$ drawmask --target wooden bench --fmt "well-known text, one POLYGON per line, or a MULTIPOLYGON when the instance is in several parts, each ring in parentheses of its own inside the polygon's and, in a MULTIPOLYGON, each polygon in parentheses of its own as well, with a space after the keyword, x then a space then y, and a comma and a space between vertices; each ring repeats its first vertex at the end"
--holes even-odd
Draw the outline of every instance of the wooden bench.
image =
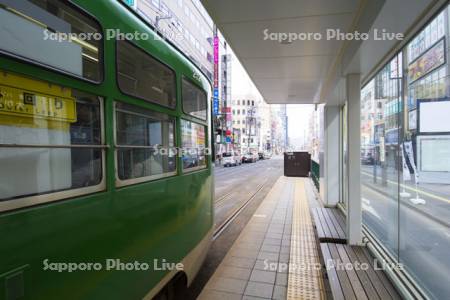
POLYGON ((345 222, 346 224, 345 216, 336 208, 323 208, 321 207, 312 209, 312 213, 318 237, 320 243, 321 242, 342 243, 346 243, 347 241, 345 233, 346 229, 345 222))
MULTIPOLYGON (((395 288, 382 270, 376 269, 374 263, 374 259, 365 247, 344 245, 345 244, 321 243, 320 245, 331 291, 334 299, 353 299, 357 300, 364 299, 401 299, 395 288), (344 267, 349 263, 354 267, 344 267)), ((378 267, 382 265, 378 262, 378 267)))

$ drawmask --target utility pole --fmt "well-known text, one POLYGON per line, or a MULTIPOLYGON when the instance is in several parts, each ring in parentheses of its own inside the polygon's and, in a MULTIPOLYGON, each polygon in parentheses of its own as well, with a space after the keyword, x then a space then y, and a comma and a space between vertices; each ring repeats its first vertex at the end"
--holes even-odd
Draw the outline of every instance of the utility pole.
MULTIPOLYGON (((247 148, 250 153, 250 140, 252 125, 254 117, 253 118, 254 112, 254 106, 252 106, 250 110, 250 117, 247 117, 247 125, 249 125, 248 132, 247 137, 248 135, 247 142, 248 147, 247 148)), ((248 115, 248 111, 247 109, 247 113, 248 115)))

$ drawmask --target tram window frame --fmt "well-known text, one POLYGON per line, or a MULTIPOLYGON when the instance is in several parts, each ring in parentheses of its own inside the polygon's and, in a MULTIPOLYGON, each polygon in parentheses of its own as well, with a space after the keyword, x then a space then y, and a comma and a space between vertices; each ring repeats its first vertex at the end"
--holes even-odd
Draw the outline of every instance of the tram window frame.
POLYGON ((178 92, 177 75, 176 71, 168 64, 159 59, 140 46, 128 40, 116 40, 115 47, 115 65, 116 73, 115 71, 116 84, 121 93, 125 95, 145 101, 147 103, 154 104, 168 109, 175 110, 177 107, 178 92), (173 99, 169 101, 168 106, 154 99, 147 98, 142 95, 133 94, 128 92, 124 90, 120 83, 119 68, 119 44, 121 43, 127 44, 130 46, 146 56, 163 67, 170 71, 173 76, 173 99))
MULTIPOLYGON (((184 167, 184 162, 182 162, 180 167, 182 170, 184 174, 200 170, 203 170, 208 168, 208 156, 207 152, 208 142, 207 138, 208 132, 208 126, 188 119, 180 118, 180 132, 181 136, 183 135, 183 131, 182 122, 188 122, 202 127, 204 130, 205 141, 204 148, 205 153, 204 154, 205 160, 205 164, 203 165, 191 167, 184 167)), ((184 144, 183 146, 183 142, 181 139, 181 144, 180 146, 183 152, 185 151, 184 144)), ((183 160, 183 155, 181 155, 181 159, 183 160)))
MULTIPOLYGON (((118 123, 117 118, 117 106, 122 105, 124 106, 123 110, 126 111, 126 107, 129 107, 137 109, 141 109, 150 113, 157 115, 163 115, 169 118, 167 120, 172 120, 173 128, 173 148, 178 152, 177 141, 177 119, 175 116, 165 113, 158 112, 153 110, 136 105, 116 100, 114 102, 113 121, 114 151, 115 173, 115 186, 118 188, 141 183, 156 181, 157 180, 175 176, 178 174, 178 155, 179 154, 175 153, 175 170, 158 174, 140 177, 136 177, 127 179, 121 179, 119 175, 119 157, 118 153, 121 148, 136 149, 150 149, 155 147, 153 146, 127 145, 118 145, 118 135, 117 127, 118 123)), ((145 117, 145 112, 141 114, 145 117)), ((170 144, 168 147, 170 148, 170 144)))
POLYGON ((185 76, 182 76, 181 81, 181 97, 182 109, 183 113, 189 116, 191 116, 199 120, 203 121, 207 121, 208 117, 208 95, 206 91, 199 85, 194 82, 189 78, 185 76), (204 101, 205 107, 205 117, 203 118, 194 114, 193 113, 193 112, 190 113, 185 110, 185 101, 184 94, 185 96, 184 90, 185 92, 184 85, 186 83, 190 85, 195 88, 205 96, 205 103, 204 101))
POLYGON ((105 78, 104 47, 104 29, 101 22, 92 14, 85 9, 76 4, 69 0, 56 0, 77 12, 84 17, 91 20, 97 26, 98 32, 101 36, 101 39, 99 40, 98 55, 98 80, 90 79, 88 77, 80 76, 63 69, 53 66, 47 64, 31 58, 23 56, 4 50, 0 48, 0 55, 24 63, 37 67, 43 68, 46 70, 55 72, 69 77, 98 85, 102 84, 105 78))
POLYGON ((105 138, 105 116, 104 105, 105 101, 104 97, 77 89, 74 90, 95 97, 98 101, 100 124, 100 140, 98 144, 41 144, 0 144, 0 149, 72 149, 76 148, 87 149, 97 149, 101 151, 101 173, 99 181, 97 184, 90 186, 44 192, 40 194, 19 196, 2 200, 0 200, 0 213, 34 206, 59 201, 69 201, 73 198, 82 196, 86 196, 100 192, 106 191, 106 151, 108 147, 105 138))

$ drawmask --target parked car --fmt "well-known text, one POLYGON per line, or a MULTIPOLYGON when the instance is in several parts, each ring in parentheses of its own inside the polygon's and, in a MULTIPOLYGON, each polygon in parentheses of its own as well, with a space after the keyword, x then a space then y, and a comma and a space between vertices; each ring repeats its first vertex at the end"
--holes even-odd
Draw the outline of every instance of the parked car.
POLYGON ((228 153, 223 153, 222 157, 223 157, 222 163, 224 167, 231 166, 236 166, 241 164, 241 160, 240 156, 236 153, 232 152, 226 152, 228 153))
POLYGON ((373 165, 375 161, 375 157, 374 156, 375 152, 374 147, 368 146, 361 148, 361 164, 366 165, 373 165))
POLYGON ((265 151, 267 152, 264 152, 264 159, 270 159, 272 155, 273 154, 269 151, 265 151))
POLYGON ((255 162, 259 159, 258 158, 257 154, 250 152, 248 152, 244 154, 243 161, 245 163, 250 163, 255 162))
POLYGON ((368 153, 361 153, 361 164, 366 165, 373 165, 374 163, 374 158, 371 152, 366 152, 368 153))

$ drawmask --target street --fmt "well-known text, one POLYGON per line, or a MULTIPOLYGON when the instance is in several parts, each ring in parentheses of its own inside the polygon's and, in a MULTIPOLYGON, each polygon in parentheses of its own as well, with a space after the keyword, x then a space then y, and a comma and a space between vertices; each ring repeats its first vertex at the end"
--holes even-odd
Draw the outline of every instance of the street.
MULTIPOLYGON (((448 196, 450 192, 449 185, 440 184, 418 183, 417 191, 414 182, 414 176, 411 176, 411 180, 401 183, 401 190, 407 192, 409 196, 400 198, 403 204, 408 206, 412 206, 417 210, 423 213, 429 217, 447 226, 450 226, 448 219, 450 212, 450 200, 448 196), (416 191, 420 198, 425 200, 425 204, 415 205, 413 203, 410 199, 416 197, 416 191)), ((369 186, 381 193, 397 198, 398 188, 397 182, 399 173, 390 168, 386 171, 386 181, 383 185, 382 181, 381 168, 376 166, 376 182, 374 179, 374 165, 361 165, 361 179, 364 184, 369 186)))
POLYGON ((439 287, 447 287, 445 291, 440 295, 442 300, 449 294, 448 286, 446 282, 450 275, 448 271, 450 267, 450 261, 448 253, 450 246, 450 238, 448 225, 430 217, 419 209, 410 205, 406 205, 408 202, 401 200, 399 213, 399 203, 385 192, 380 191, 380 188, 374 188, 374 184, 367 184, 363 176, 362 194, 363 221, 378 237, 389 251, 404 264, 406 268, 414 274, 421 274, 416 279, 421 282, 423 286, 434 287, 436 292, 439 287))

